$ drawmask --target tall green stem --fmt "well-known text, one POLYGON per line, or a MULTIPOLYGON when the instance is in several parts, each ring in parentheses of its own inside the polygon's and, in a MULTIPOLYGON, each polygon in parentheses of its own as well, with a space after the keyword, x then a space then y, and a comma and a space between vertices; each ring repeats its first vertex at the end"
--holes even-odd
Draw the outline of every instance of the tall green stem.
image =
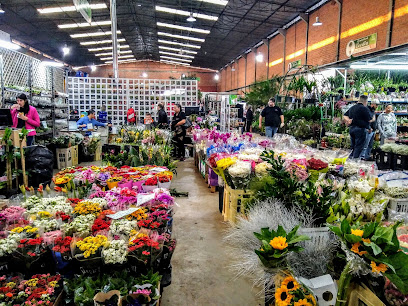
POLYGON ((347 290, 351 281, 352 277, 351 272, 350 266, 351 268, 351 261, 349 261, 341 274, 339 282, 338 292, 337 297, 336 306, 340 306, 347 305, 347 290))

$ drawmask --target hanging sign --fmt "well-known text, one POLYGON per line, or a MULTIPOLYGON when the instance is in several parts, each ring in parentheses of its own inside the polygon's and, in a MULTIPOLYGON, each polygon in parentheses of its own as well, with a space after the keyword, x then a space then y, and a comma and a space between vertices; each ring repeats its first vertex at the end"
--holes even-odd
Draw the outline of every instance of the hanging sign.
POLYGON ((296 60, 298 61, 290 62, 288 65, 288 70, 290 70, 294 68, 299 67, 301 64, 301 59, 296 60))
POLYGON ((356 40, 352 40, 347 44, 346 49, 346 54, 349 58, 350 57, 355 54, 359 53, 372 49, 376 48, 377 42, 377 33, 375 33, 356 40))
POLYGON ((88 1, 86 0, 73 0, 73 2, 75 6, 77 11, 81 13, 81 14, 88 23, 90 24, 92 20, 92 13, 90 5, 88 1))

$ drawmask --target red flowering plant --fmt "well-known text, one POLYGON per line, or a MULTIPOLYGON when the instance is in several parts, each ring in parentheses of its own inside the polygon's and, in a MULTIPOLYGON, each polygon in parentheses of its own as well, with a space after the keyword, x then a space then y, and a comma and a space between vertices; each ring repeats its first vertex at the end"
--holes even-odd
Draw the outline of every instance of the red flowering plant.
POLYGON ((136 257, 140 261, 141 261, 146 265, 150 265, 153 260, 157 258, 161 251, 161 247, 162 247, 158 241, 153 239, 148 236, 144 234, 139 234, 136 239, 134 236, 129 239, 129 245, 128 249, 130 257, 136 257))
POLYGON ((309 168, 315 170, 320 170, 324 169, 328 167, 328 163, 324 162, 321 160, 313 158, 312 158, 310 159, 309 159, 307 163, 308 163, 309 168))
POLYGON ((71 216, 62 211, 60 211, 56 212, 56 216, 55 214, 56 219, 60 219, 61 221, 65 223, 69 223, 70 219, 71 221, 71 216))
POLYGON ((162 183, 170 182, 170 180, 168 176, 160 176, 159 178, 159 182, 162 183))
POLYGON ((82 199, 76 198, 68 198, 68 202, 69 201, 74 205, 78 204, 81 200, 82 199))
POLYGON ((57 238, 54 242, 54 246, 52 249, 52 251, 63 254, 70 253, 71 249, 71 243, 73 238, 69 236, 67 236, 63 238, 61 237, 57 238))
POLYGON ((40 256, 46 252, 43 241, 43 238, 35 238, 29 239, 25 238, 20 240, 17 250, 17 253, 28 259, 32 258, 36 258, 40 256))
POLYGON ((110 224, 111 224, 111 220, 107 220, 107 221, 100 219, 95 219, 95 220, 92 226, 92 233, 95 235, 99 233, 101 231, 105 230, 109 230, 110 224))
POLYGON ((148 186, 156 186, 158 183, 157 177, 152 177, 148 178, 145 182, 145 185, 148 186))
POLYGON ((104 210, 98 215, 97 219, 106 220, 107 220, 107 215, 111 215, 116 213, 113 210, 107 209, 105 210, 104 210))
POLYGON ((163 226, 162 225, 160 222, 154 221, 150 219, 146 219, 148 220, 141 220, 137 222, 138 227, 140 228, 153 229, 157 229, 163 226))
POLYGON ((61 284, 61 276, 59 275, 52 276, 49 274, 38 274, 33 276, 28 280, 23 280, 18 277, 8 278, 4 276, 0 278, 0 305, 27 306, 38 306, 36 305, 53 306, 60 292, 61 284))

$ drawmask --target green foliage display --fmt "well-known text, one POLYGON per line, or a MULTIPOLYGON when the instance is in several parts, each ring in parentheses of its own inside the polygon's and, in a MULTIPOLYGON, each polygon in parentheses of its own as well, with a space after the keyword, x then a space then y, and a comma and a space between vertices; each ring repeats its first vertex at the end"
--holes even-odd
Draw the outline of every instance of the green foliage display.
POLYGON ((288 110, 284 111, 285 121, 289 122, 287 121, 298 119, 302 119, 308 120, 319 121, 321 117, 321 112, 320 107, 316 106, 309 106, 309 107, 294 109, 296 110, 288 110))
POLYGON ((255 83, 250 87, 251 89, 250 91, 245 93, 245 102, 254 107, 257 108, 261 106, 265 106, 270 98, 275 96, 279 93, 280 85, 282 78, 274 75, 271 79, 264 81, 255 83))

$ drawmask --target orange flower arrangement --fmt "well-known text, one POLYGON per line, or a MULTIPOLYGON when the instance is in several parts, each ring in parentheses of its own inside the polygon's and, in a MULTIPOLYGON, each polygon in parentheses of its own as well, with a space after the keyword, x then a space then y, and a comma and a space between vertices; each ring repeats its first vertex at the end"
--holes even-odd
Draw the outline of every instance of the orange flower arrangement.
POLYGON ((288 247, 288 243, 286 241, 286 237, 279 236, 272 239, 269 244, 275 249, 280 250, 282 250, 288 247))

